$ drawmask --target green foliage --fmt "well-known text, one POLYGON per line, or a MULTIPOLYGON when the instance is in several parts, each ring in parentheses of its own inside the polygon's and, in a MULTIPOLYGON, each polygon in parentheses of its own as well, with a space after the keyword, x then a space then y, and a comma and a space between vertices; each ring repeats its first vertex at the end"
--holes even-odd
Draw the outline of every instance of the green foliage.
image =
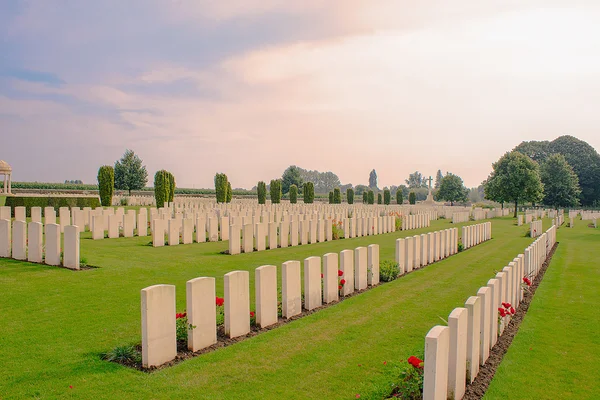
MULTIPOLYGON (((98 190, 98 184, 83 184, 61 183, 28 182, 18 182, 12 181, 11 184, 12 189, 28 189, 51 190, 80 190, 85 191, 98 190)), ((0 188, 3 188, 3 182, 4 181, 0 180, 0 188)))
POLYGON ((303 195, 304 203, 308 204, 312 204, 314 201, 314 184, 311 182, 306 182, 304 185, 303 191, 303 195))
POLYGON ((165 170, 160 170, 155 173, 154 180, 154 191, 156 204, 157 208, 163 207, 165 202, 169 202, 170 189, 170 185, 169 172, 165 170))
POLYGON ((379 192, 377 195, 377 204, 381 205, 383 201, 382 197, 382 193, 379 192))
POLYGON ((99 192, 102 205, 107 207, 112 205, 112 200, 114 188, 114 167, 105 165, 99 168, 97 179, 98 181, 99 192))
POLYGON ((282 176, 282 190, 283 194, 287 194, 290 190, 292 185, 296 185, 296 188, 302 187, 303 183, 304 183, 303 179, 301 175, 301 168, 294 165, 292 165, 285 170, 282 176))
POLYGON ((352 188, 348 188, 346 191, 346 196, 348 205, 349 204, 353 204, 354 202, 354 194, 355 194, 353 189, 352 188))
POLYGON ((441 184, 442 178, 443 180, 443 175, 441 170, 438 170, 436 174, 435 182, 434 187, 435 189, 439 189, 441 184))
POLYGON ((298 188, 295 184, 291 184, 289 188, 289 195, 290 203, 292 204, 296 204, 297 202, 298 188))
POLYGON ((402 190, 398 189, 396 193, 396 200, 397 204, 403 204, 403 194, 402 190))
POLYGON ((393 399, 412 400, 420 400, 423 398, 424 368, 416 368, 408 364, 402 370, 399 375, 399 382, 392 387, 393 395, 393 399))
POLYGON ((385 282, 389 282, 394 280, 398 277, 399 273, 399 264, 395 262, 388 260, 384 260, 380 262, 380 281, 385 282))
POLYGON ((341 196, 341 192, 340 188, 335 188, 332 193, 333 193, 333 203, 336 204, 341 204, 342 201, 341 196))
POLYGON ((373 205, 375 200, 374 196, 374 192, 373 190, 369 190, 368 193, 368 204, 373 205))
POLYGON ((138 364, 142 362, 142 356, 140 352, 133 346, 123 345, 125 346, 118 346, 114 349, 101 355, 101 358, 106 361, 115 362, 123 364, 138 364))
POLYGON ((460 240, 458 243, 457 250, 458 248, 458 252, 462 252, 464 250, 464 246, 462 242, 460 240))
POLYGON ((333 191, 330 191, 328 195, 329 203, 330 204, 334 204, 334 195, 333 191))
POLYGON ((369 188, 368 186, 362 185, 356 185, 354 189, 355 190, 355 194, 359 196, 363 194, 364 192, 368 192, 369 188))
POLYGON ((339 177, 334 173, 330 171, 324 172, 320 172, 316 170, 307 170, 300 168, 299 169, 303 182, 313 182, 315 192, 325 194, 332 190, 336 187, 340 187, 341 183, 339 177))
POLYGON ((214 178, 215 188, 216 197, 217 203, 225 203, 227 199, 228 179, 226 174, 222 173, 217 173, 214 178))
POLYGON ((368 191, 364 191, 362 195, 363 199, 363 204, 368 204, 368 191))
POLYGON ((264 181, 259 181, 257 185, 258 203, 259 204, 265 204, 267 195, 266 185, 264 181))
POLYGON ((281 202, 282 192, 282 184, 281 180, 277 179, 273 180, 271 180, 270 185, 270 195, 272 204, 278 204, 281 202))
POLYGON ((535 141, 521 143, 515 150, 529 156, 535 161, 542 163, 553 154, 562 154, 566 160, 573 168, 578 177, 581 192, 579 196, 582 206, 591 206, 596 202, 600 202, 600 156, 596 150, 586 142, 569 135, 559 137, 552 142, 544 141, 537 142, 535 141))
POLYGON ((579 205, 580 188, 578 178, 573 169, 567 162, 564 156, 560 154, 553 154, 547 158, 542 164, 540 168, 540 174, 542 182, 544 186, 544 196, 543 203, 557 209, 563 207, 571 207, 579 205))
POLYGON ((175 188, 176 184, 174 176, 172 173, 168 172, 169 187, 168 198, 169 203, 172 203, 174 200, 175 188))
POLYGON ((405 180, 405 182, 408 186, 410 189, 422 187, 427 187, 427 183, 425 180, 426 178, 422 176, 422 175, 419 171, 415 171, 414 173, 409 174, 409 178, 405 180))
POLYGON ((148 179, 148 174, 146 168, 142 163, 142 160, 131 150, 127 149, 121 159, 115 162, 114 171, 114 187, 118 190, 127 190, 131 196, 131 190, 140 190, 146 186, 148 179))
POLYGON ((32 197, 12 196, 7 196, 4 205, 12 208, 13 213, 14 215, 14 207, 26 207, 26 216, 30 217, 31 207, 39 207, 43 208, 48 207, 54 207, 57 213, 60 207, 77 207, 81 208, 86 207, 96 208, 102 206, 98 197, 79 197, 71 196, 67 197, 39 196, 32 197))
POLYGON ((374 190, 377 189, 377 174, 374 168, 370 173, 369 176, 369 188, 374 190))
POLYGON ((228 180, 227 187, 227 192, 226 199, 226 203, 231 203, 232 199, 233 192, 232 187, 230 182, 228 180))
POLYGON ((383 196, 383 201, 385 205, 389 205, 391 202, 391 193, 389 189, 384 189, 383 196))
POLYGON ((527 156, 517 151, 513 151, 502 156, 497 162, 493 164, 493 171, 486 181, 484 188, 485 194, 487 199, 503 203, 508 201, 514 202, 515 207, 514 216, 516 219, 518 204, 525 201, 534 203, 538 202, 542 199, 543 187, 539 173, 539 165, 527 156))
POLYGON ((416 195, 414 191, 411 191, 409 194, 409 199, 408 197, 409 203, 409 204, 413 205, 416 204, 416 195))
POLYGON ((464 186, 463 181, 460 177, 451 173, 447 173, 447 175, 442 178, 439 189, 437 193, 437 198, 446 201, 450 201, 451 205, 454 205, 454 202, 467 202, 468 189, 464 186))

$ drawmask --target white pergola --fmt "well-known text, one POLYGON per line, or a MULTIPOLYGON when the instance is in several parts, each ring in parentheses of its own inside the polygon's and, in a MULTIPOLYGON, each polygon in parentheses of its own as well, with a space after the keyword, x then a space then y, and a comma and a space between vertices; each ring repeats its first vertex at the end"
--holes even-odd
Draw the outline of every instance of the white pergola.
POLYGON ((1 192, 0 193, 5 194, 11 194, 11 179, 12 169, 10 165, 4 161, 0 159, 0 175, 3 175, 3 182, 4 184, 1 192))

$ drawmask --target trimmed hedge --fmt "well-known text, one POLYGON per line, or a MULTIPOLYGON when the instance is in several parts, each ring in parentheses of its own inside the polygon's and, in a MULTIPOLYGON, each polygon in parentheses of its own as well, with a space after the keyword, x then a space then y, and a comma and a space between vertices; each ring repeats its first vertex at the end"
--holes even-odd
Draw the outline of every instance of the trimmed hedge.
POLYGON ((108 207, 112 205, 112 200, 114 189, 114 169, 112 166, 104 165, 99 168, 97 177, 99 190, 100 199, 103 206, 108 207))
POLYGON ((368 192, 366 191, 364 191, 362 197, 363 195, 363 204, 368 204, 368 192))
POLYGON ((335 188, 333 192, 333 203, 336 204, 341 204, 341 192, 339 188, 335 188))
POLYGON ((169 183, 168 202, 171 203, 174 201, 175 188, 176 184, 175 179, 173 174, 167 171, 169 183))
POLYGON ((382 195, 383 194, 379 193, 377 195, 377 204, 381 205, 383 202, 382 195))
POLYGON ((333 191, 330 191, 328 195, 329 197, 328 196, 329 201, 329 204, 334 204, 334 195, 333 191))
POLYGON ((266 189, 266 185, 264 181, 259 181, 257 185, 258 204, 265 204, 266 202, 266 193, 267 193, 266 189))
POLYGON ((227 192, 226 199, 226 203, 230 203, 232 199, 233 192, 232 189, 231 184, 228 180, 227 187, 227 192))
POLYGON ((154 179, 154 190, 155 194, 156 206, 158 208, 164 207, 164 203, 168 201, 170 194, 170 184, 169 173, 165 170, 161 170, 156 172, 154 179))
POLYGON ((276 180, 271 180, 270 185, 270 191, 271 203, 274 204, 279 204, 281 200, 282 194, 282 181, 279 179, 274 179, 276 180))
POLYGON ((368 193, 368 204, 373 205, 374 203, 374 192, 373 190, 369 190, 368 193))
POLYGON ((403 196, 402 191, 403 190, 399 189, 398 190, 396 193, 396 200, 397 204, 403 204, 403 196))
POLYGON ((303 195, 304 203, 309 204, 315 203, 314 202, 315 195, 314 192, 314 184, 311 182, 306 182, 304 185, 303 191, 303 195))
POLYGON ((389 189, 385 189, 383 193, 383 201, 385 205, 389 205, 391 202, 391 193, 389 189))
POLYGON ((289 196, 290 202, 291 204, 295 204, 297 203, 298 187, 294 184, 293 183, 290 187, 289 192, 289 196))
POLYGON ((347 197, 347 203, 349 204, 353 204, 354 202, 354 194, 355 194, 353 189, 348 187, 346 195, 347 197))
POLYGON ((214 178, 216 198, 217 203, 225 203, 227 199, 228 181, 226 174, 222 173, 217 173, 214 178))
POLYGON ((14 207, 19 207, 21 206, 26 207, 26 213, 27 217, 31 217, 31 207, 39 207, 43 208, 48 207, 53 207, 58 213, 59 207, 81 207, 79 208, 88 207, 94 208, 102 206, 98 197, 35 197, 13 196, 6 197, 6 204, 4 205, 12 207, 13 218, 14 216, 14 207))
POLYGON ((409 203, 412 205, 416 204, 416 196, 415 192, 410 192, 409 195, 409 203))

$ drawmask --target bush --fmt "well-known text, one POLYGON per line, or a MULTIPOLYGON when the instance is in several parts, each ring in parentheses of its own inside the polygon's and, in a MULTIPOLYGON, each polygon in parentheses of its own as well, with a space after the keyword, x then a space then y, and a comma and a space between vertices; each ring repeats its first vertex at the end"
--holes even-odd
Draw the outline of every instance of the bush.
POLYGON ((114 349, 101 355, 101 358, 106 361, 115 362, 123 364, 139 364, 142 360, 142 356, 140 352, 133 346, 119 346, 114 349))
POLYGON ((39 207, 43 208, 48 207, 54 207, 57 213, 60 207, 77 207, 81 208, 86 207, 96 208, 101 206, 101 204, 98 197, 32 197, 8 196, 6 198, 5 205, 11 207, 14 215, 14 207, 18 207, 21 206, 26 207, 26 216, 30 217, 31 207, 39 207))
POLYGON ((311 204, 314 202, 314 196, 315 198, 314 191, 314 184, 311 182, 306 182, 304 185, 303 191, 304 203, 311 204))
POLYGON ((341 191, 339 188, 335 188, 333 192, 333 203, 336 204, 341 204, 341 191))
POLYGON ((400 231, 402 227, 402 219, 400 217, 396 216, 395 219, 395 229, 396 231, 400 231))
POLYGON ((464 246, 462 242, 458 242, 457 249, 458 247, 458 252, 462 252, 464 250, 464 246))
POLYGON ((156 204, 157 208, 163 207, 165 202, 168 202, 170 191, 169 187, 170 183, 168 174, 170 174, 165 170, 161 170, 156 172, 154 179, 154 191, 156 204))
POLYGON ((175 179, 173 174, 169 172, 166 173, 169 175, 167 175, 169 183, 168 198, 168 202, 171 203, 174 201, 175 187, 175 179))
POLYGON ((293 183, 290 187, 289 192, 289 196, 290 202, 291 204, 295 204, 297 203, 298 187, 294 184, 293 183))
POLYGON ((368 204, 368 191, 364 191, 362 195, 363 197, 363 204, 368 204))
POLYGON ((265 204, 266 202, 266 185, 264 181, 259 181, 257 185, 258 203, 259 204, 265 204))
POLYGON ((329 200, 329 204, 334 204, 334 195, 333 191, 330 191, 329 194, 328 198, 329 200))
POLYGON ((346 195, 347 197, 347 203, 349 204, 353 204, 354 202, 354 191, 352 188, 348 188, 347 191, 346 195))
POLYGON ((391 202, 391 194, 389 189, 385 189, 383 193, 383 201, 385 205, 389 205, 391 202))
POLYGON ((394 280, 398 277, 399 271, 399 264, 388 260, 383 260, 385 261, 380 262, 380 281, 385 282, 389 282, 394 280))
POLYGON ((226 174, 222 173, 217 173, 214 178, 215 186, 215 190, 217 203, 225 203, 227 199, 228 178, 227 178, 226 174))
POLYGON ((127 206, 128 204, 128 198, 126 197, 122 197, 119 202, 120 205, 123 206, 127 206))
POLYGON ((368 204, 373 205, 374 203, 374 192, 373 190, 369 190, 368 193, 368 204))
POLYGON ((416 204, 416 196, 415 192, 410 192, 409 195, 409 203, 412 205, 416 204))
POLYGON ((226 199, 226 203, 231 203, 232 199, 232 195, 233 191, 232 190, 231 184, 228 180, 227 187, 227 192, 226 199))
POLYGON ((281 202, 282 192, 282 183, 280 179, 274 179, 276 180, 271 180, 270 185, 270 191, 271 203, 274 204, 278 204, 281 202))
POLYGON ((382 195, 383 194, 379 193, 377 195, 377 204, 380 204, 380 206, 383 202, 382 195))
POLYGON ((111 166, 105 165, 99 168, 97 179, 98 181, 99 191, 101 203, 103 206, 108 207, 112 205, 112 200, 114 189, 114 168, 111 166))
POLYGON ((403 204, 403 198, 402 189, 401 191, 400 187, 396 193, 396 200, 397 204, 403 204))

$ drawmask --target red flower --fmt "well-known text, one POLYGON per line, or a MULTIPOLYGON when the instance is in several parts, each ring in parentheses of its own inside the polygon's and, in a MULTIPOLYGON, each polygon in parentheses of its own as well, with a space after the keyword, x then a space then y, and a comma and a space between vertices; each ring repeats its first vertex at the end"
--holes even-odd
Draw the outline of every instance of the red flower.
POLYGON ((250 317, 255 317, 255 312, 251 311, 250 312, 250 317))
POLYGON ((344 287, 341 285, 339 285, 338 288, 340 290, 344 287))
POLYGON ((511 315, 514 315, 515 314, 515 310, 514 307, 510 307, 510 311, 511 315))
POLYGON ((384 360, 383 365, 387 365, 387 361, 385 361, 384 360))
POLYGON ((338 270, 338 275, 339 277, 343 276, 343 271, 342 270, 338 270))
POLYGON ((499 313, 501 317, 505 317, 507 315, 505 309, 503 308, 498 308, 499 313))
POLYGON ((68 387, 71 389, 73 389, 73 386, 71 385, 68 387))
POLYGON ((224 298, 216 297, 216 306, 223 306, 224 304, 224 298))
POLYGON ((510 303, 506 303, 504 302, 502 303, 503 307, 507 309, 511 307, 511 304, 510 303))
POLYGON ((422 366, 423 360, 421 360, 418 358, 414 356, 412 356, 408 358, 407 362, 413 366, 413 367, 418 368, 422 368, 422 366))
POLYGON ((345 279, 341 279, 340 281, 340 285, 344 285, 346 282, 346 280, 345 279))
POLYGON ((321 278, 322 280, 324 276, 325 275, 321 273, 321 278))

